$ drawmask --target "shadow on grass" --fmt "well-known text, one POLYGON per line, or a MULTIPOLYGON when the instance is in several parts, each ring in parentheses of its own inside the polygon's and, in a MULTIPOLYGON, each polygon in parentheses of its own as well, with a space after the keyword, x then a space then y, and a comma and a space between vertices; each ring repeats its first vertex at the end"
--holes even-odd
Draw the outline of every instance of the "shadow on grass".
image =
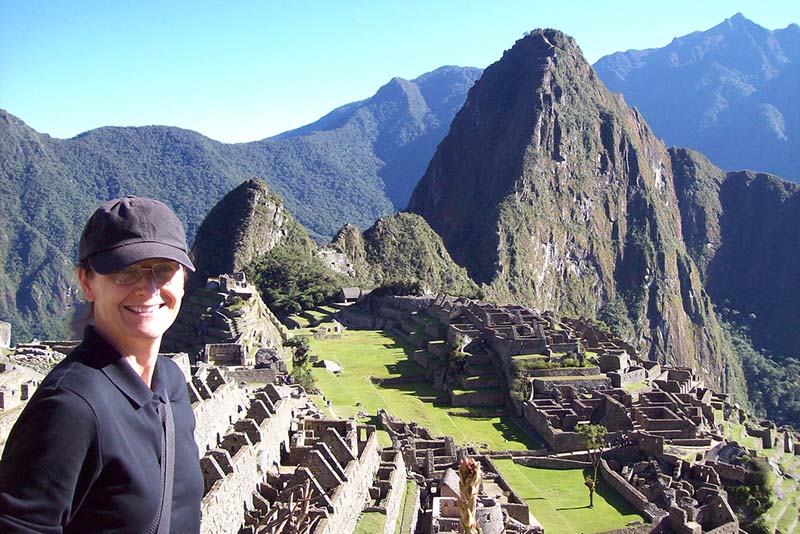
POLYGON ((501 435, 505 441, 523 443, 529 451, 544 448, 544 444, 536 440, 522 429, 507 416, 502 416, 500 420, 492 425, 501 435))
MULTIPOLYGON (((605 502, 619 513, 623 515, 637 515, 641 517, 641 514, 632 506, 617 492, 603 480, 598 471, 598 479, 595 491, 596 496, 600 496, 605 502)), ((588 467, 583 470, 584 479, 592 477, 594 468, 588 467)), ((588 489, 585 497, 588 499, 588 489)))
POLYGON ((390 375, 411 376, 418 376, 423 380, 425 376, 425 369, 414 361, 408 359, 404 360, 401 360, 395 363, 389 364, 385 366, 390 375))
POLYGON ((428 382, 420 381, 416 382, 382 384, 380 387, 383 389, 399 391, 410 396, 415 396, 424 402, 431 403, 435 401, 443 393, 434 389, 428 382))

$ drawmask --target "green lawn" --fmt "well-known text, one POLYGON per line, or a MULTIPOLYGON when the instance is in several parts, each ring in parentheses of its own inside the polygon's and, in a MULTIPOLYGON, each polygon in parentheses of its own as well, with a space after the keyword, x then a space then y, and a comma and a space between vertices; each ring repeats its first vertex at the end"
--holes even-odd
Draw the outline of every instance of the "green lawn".
POLYGON ((395 532, 401 533, 407 531, 413 521, 415 503, 418 497, 419 490, 416 484, 413 480, 407 480, 402 506, 396 522, 395 532))
POLYGON ((289 316, 291 317, 289 318, 302 327, 306 327, 309 325, 309 321, 305 317, 301 317, 301 316, 296 314, 289 316))
POLYGON ((594 508, 588 508, 588 492, 584 484, 584 476, 590 474, 591 470, 550 470, 527 467, 516 464, 511 460, 493 460, 506 480, 527 503, 533 516, 541 523, 546 532, 565 534, 599 532, 621 528, 631 521, 644 519, 625 501, 601 480, 598 483, 598 490, 594 498, 594 508))
POLYGON ((508 417, 465 417, 457 414, 473 413, 451 408, 444 400, 447 393, 434 390, 425 377, 425 370, 406 356, 416 350, 403 340, 395 339, 381 331, 346 330, 341 339, 311 340, 312 353, 320 358, 336 361, 342 365, 343 371, 337 375, 320 368, 312 369, 320 388, 332 403, 333 411, 340 417, 352 417, 362 409, 373 415, 381 408, 407 422, 414 421, 429 428, 434 435, 450 435, 461 445, 472 444, 478 446, 485 444, 490 448, 519 450, 540 448, 541 444, 535 442, 508 417), (378 386, 369 380, 369 376, 381 378, 400 377, 420 377, 417 382, 378 386))
POLYGON ((377 534, 384 531, 386 519, 386 515, 379 512, 365 512, 360 516, 353 534, 377 534))

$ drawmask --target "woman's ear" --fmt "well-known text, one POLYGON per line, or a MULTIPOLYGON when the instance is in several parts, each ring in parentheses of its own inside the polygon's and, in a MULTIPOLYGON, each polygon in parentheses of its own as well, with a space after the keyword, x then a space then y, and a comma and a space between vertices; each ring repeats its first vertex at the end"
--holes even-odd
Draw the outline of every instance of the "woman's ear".
POLYGON ((79 282, 84 295, 85 300, 88 302, 95 302, 95 297, 93 289, 93 274, 88 270, 84 268, 79 267, 77 271, 79 282))

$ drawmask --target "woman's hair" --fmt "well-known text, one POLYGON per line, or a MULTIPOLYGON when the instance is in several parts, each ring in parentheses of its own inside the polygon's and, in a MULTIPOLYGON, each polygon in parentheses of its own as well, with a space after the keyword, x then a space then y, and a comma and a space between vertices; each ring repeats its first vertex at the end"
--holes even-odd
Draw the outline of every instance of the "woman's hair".
MULTIPOLYGON (((85 327, 93 321, 94 317, 94 302, 82 301, 74 305, 72 315, 68 325, 70 333, 77 339, 82 338, 85 327)), ((77 264, 77 270, 83 270, 91 277, 94 273, 87 259, 77 264)))

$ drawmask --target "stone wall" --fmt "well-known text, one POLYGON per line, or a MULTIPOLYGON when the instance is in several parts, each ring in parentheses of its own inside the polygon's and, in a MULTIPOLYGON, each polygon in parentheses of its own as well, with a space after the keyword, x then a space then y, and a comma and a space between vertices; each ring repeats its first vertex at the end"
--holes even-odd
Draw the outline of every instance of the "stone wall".
POLYGON ((240 369, 232 369, 228 371, 228 375, 232 377, 237 382, 243 382, 265 384, 274 383, 277 376, 282 373, 273 369, 256 369, 242 368, 240 369))
POLYGON ((721 479, 743 483, 747 482, 748 472, 744 467, 734 465, 721 462, 708 461, 706 464, 712 467, 717 473, 721 479))
POLYGON ((205 493, 201 504, 202 516, 200 534, 221 534, 237 532, 244 522, 245 512, 245 503, 261 478, 262 474, 258 469, 257 452, 244 433, 233 433, 225 437, 229 439, 228 449, 213 449, 201 458, 201 465, 206 483, 205 493))
POLYGON ((395 309, 407 311, 408 312, 422 310, 428 308, 433 302, 435 298, 430 296, 421 296, 423 297, 410 296, 387 295, 381 298, 385 305, 395 309))
POLYGON ((664 514, 655 505, 649 502, 645 495, 631 485, 620 475, 611 469, 605 460, 601 458, 600 471, 603 481, 609 485, 633 507, 647 518, 650 522, 664 514))
POLYGON ((662 457, 664 453, 664 437, 650 434, 644 432, 640 432, 636 434, 641 449, 648 454, 657 457, 662 457))
POLYGON ((212 344, 206 344, 204 349, 205 361, 211 364, 218 365, 244 366, 246 363, 246 350, 243 345, 236 343, 214 343, 212 344))
POLYGON ((590 462, 572 460, 553 457, 522 457, 513 459, 514 463, 531 467, 558 470, 566 470, 584 468, 592 465, 590 462))
POLYGON ((641 367, 631 367, 624 371, 609 372, 607 375, 611 380, 612 386, 616 388, 621 388, 631 384, 644 381, 647 377, 647 373, 645 369, 641 367))
MULTIPOLYGON (((364 445, 358 460, 353 460, 345 467, 344 472, 346 477, 344 483, 338 486, 330 498, 334 505, 334 512, 316 534, 338 534, 350 532, 354 530, 369 493, 369 489, 380 465, 377 435, 373 428, 364 445)), ((360 432, 362 427, 358 427, 360 432)))
POLYGON ((603 375, 596 378, 587 377, 573 380, 565 378, 561 380, 557 379, 551 380, 537 379, 533 379, 533 387, 535 393, 545 395, 551 395, 556 386, 568 385, 573 387, 580 392, 588 392, 600 388, 611 389, 611 380, 603 375))
POLYGON ((273 469, 279 464, 281 451, 287 440, 294 410, 304 403, 299 395, 292 394, 289 387, 279 391, 271 385, 256 393, 245 416, 234 423, 233 431, 225 435, 219 443, 219 448, 209 450, 200 460, 206 486, 201 506, 203 514, 200 534, 225 534, 238 531, 244 523, 246 511, 253 507, 252 494, 268 470, 273 469))
POLYGON ((189 384, 190 398, 196 421, 195 438, 201 456, 207 451, 216 447, 219 441, 236 419, 240 418, 246 409, 247 401, 244 391, 222 374, 221 370, 213 368, 200 368, 189 384))
POLYGON ((600 376, 600 368, 596 366, 588 366, 586 367, 576 367, 547 369, 533 369, 528 371, 528 375, 532 377, 554 377, 577 376, 600 376))
POLYGON ((452 407, 483 407, 500 406, 504 405, 505 399, 505 394, 500 390, 495 388, 464 392, 451 392, 450 402, 452 407))
POLYGON ((402 513, 402 506, 405 500, 406 482, 406 467, 402 454, 399 450, 394 453, 393 462, 395 468, 391 475, 389 491, 386 497, 385 504, 386 523, 385 525, 384 534, 394 534, 398 516, 402 513))

